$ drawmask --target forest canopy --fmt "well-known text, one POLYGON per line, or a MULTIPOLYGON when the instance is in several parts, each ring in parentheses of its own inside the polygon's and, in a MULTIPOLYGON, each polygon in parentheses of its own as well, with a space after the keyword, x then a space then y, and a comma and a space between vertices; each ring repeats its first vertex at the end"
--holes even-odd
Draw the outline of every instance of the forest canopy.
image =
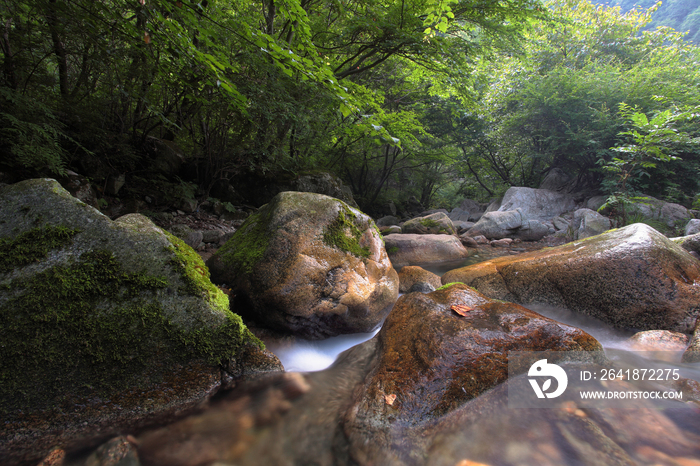
POLYGON ((558 167, 577 179, 581 186, 612 192, 619 189, 621 169, 625 174, 625 188, 691 205, 699 188, 698 122, 695 117, 699 88, 698 48, 670 27, 646 30, 660 7, 625 9, 591 4, 587 1, 483 0, 232 0, 173 1, 169 0, 2 0, 0 107, 2 169, 61 176, 68 167, 102 184, 108 176, 153 177, 152 147, 160 143, 176 147, 185 155, 187 170, 156 175, 163 183, 184 186, 205 198, 216 182, 242 183, 246 180, 269 180, 317 170, 333 172, 350 186, 360 206, 370 212, 388 200, 402 201, 413 195, 426 207, 449 207, 459 195, 485 201, 516 185, 537 187, 550 170, 558 167), (665 114, 666 139, 657 130, 640 128, 638 114, 650 120, 665 114), (648 151, 619 151, 641 145, 634 135, 655 138, 661 158, 648 151))

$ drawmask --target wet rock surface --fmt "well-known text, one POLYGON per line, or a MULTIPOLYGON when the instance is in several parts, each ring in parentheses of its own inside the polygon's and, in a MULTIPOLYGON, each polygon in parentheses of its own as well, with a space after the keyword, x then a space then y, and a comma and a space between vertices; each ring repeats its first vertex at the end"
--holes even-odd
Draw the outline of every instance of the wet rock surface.
POLYGON ((508 407, 508 390, 528 388, 527 377, 518 377, 474 400, 444 419, 432 429, 442 431, 427 448, 425 464, 444 466, 479 464, 514 466, 607 465, 694 465, 700 451, 697 445, 699 423, 696 410, 688 409, 661 411, 644 402, 639 403, 637 409, 598 409, 582 408, 570 401, 561 402, 553 409, 513 409, 508 407))
POLYGON ((398 295, 398 277, 387 255, 380 235, 370 217, 338 200, 317 193, 283 192, 252 216, 207 262, 213 281, 231 286, 235 296, 234 309, 246 317, 264 326, 310 339, 322 339, 339 334, 368 332, 380 325, 398 295))
POLYGON ((700 263, 683 249, 647 225, 635 224, 580 241, 575 241, 565 245, 510 257, 498 258, 448 272, 442 278, 443 283, 462 282, 474 287, 489 297, 521 303, 537 303, 559 305, 600 319, 616 327, 655 330, 661 329, 689 333, 693 329, 700 310, 700 288, 694 284, 700 279, 700 263))
POLYGON ((400 284, 399 291, 402 293, 406 293, 414 291, 424 292, 425 293, 434 291, 442 286, 439 276, 420 267, 416 266, 404 266, 399 272, 399 278, 400 284))
POLYGON ((648 331, 638 332, 628 339, 628 343, 631 349, 638 351, 669 351, 681 353, 685 351, 689 342, 689 337, 685 334, 677 332, 672 332, 665 330, 650 330, 648 331))
MULTIPOLYGON (((508 376, 508 351, 555 351, 554 355, 562 355, 569 351, 598 351, 603 349, 593 337, 578 329, 554 321, 514 304, 493 301, 461 284, 456 284, 429 294, 411 293, 401 297, 376 338, 380 352, 375 365, 356 392, 353 405, 344 417, 344 431, 349 440, 353 459, 363 464, 395 448, 393 433, 432 422, 506 380, 508 376), (370 443, 365 442, 367 438, 375 439, 370 443), (465 315, 455 312, 461 308, 465 315)), ((524 373, 535 360, 531 360, 521 368, 524 373)))

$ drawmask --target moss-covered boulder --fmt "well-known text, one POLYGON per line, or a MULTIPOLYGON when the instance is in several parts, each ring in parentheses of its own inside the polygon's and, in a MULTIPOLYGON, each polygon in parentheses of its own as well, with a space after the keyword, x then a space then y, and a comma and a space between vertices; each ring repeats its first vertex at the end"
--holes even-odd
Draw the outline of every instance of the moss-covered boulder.
POLYGON ((700 310, 700 263, 683 248, 645 224, 636 224, 561 246, 515 256, 498 258, 448 272, 442 278, 443 283, 461 282, 474 287, 489 297, 521 303, 540 303, 562 306, 600 319, 616 327, 644 330, 669 330, 689 333, 693 329, 700 310))
POLYGON ((231 285, 236 296, 235 305, 236 311, 264 326, 310 339, 320 339, 340 334, 370 331, 380 325, 398 296, 398 277, 387 256, 381 236, 371 218, 340 200, 319 194, 284 191, 253 215, 207 263, 212 273, 212 280, 231 285))
POLYGON ((405 222, 402 227, 402 232, 410 234, 437 234, 456 235, 457 231, 448 215, 442 212, 436 212, 426 216, 411 219, 405 222))
POLYGON ((53 179, 36 179, 0 188, 0 342, 0 411, 5 421, 0 435, 0 462, 5 464, 28 455, 38 455, 55 444, 67 446, 74 437, 108 434, 126 423, 132 426, 149 417, 196 403, 219 387, 223 374, 233 378, 252 371, 282 368, 274 358, 229 309, 228 297, 210 282, 208 270, 197 254, 181 240, 157 228, 149 219, 135 213, 114 221, 70 195, 53 179))

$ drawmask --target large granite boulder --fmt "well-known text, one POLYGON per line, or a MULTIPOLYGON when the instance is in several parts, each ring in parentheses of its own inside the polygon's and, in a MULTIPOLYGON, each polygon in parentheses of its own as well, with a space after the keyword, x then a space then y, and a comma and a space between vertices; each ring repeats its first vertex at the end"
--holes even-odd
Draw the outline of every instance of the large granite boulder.
POLYGON ((471 213, 468 211, 466 211, 459 207, 455 207, 448 215, 450 219, 454 222, 468 222, 471 217, 471 213))
POLYGON ((443 212, 436 212, 428 215, 411 219, 405 222, 402 226, 402 232, 410 234, 439 234, 456 235, 456 230, 450 218, 443 212))
POLYGON ((551 191, 566 192, 570 192, 575 186, 575 179, 572 180, 571 176, 558 167, 555 167, 550 170, 540 184, 539 189, 551 191))
POLYGON ((686 225, 685 227, 684 234, 686 236, 694 235, 695 234, 700 233, 700 219, 690 219, 686 225))
POLYGON ((448 272, 442 278, 443 283, 462 282, 474 287, 489 297, 521 303, 540 303, 564 306, 572 310, 596 317, 616 327, 649 330, 663 329, 688 333, 693 330, 700 308, 700 290, 695 284, 700 278, 700 263, 681 247, 645 224, 635 224, 616 230, 612 230, 597 236, 555 247, 513 257, 503 257, 448 272))
POLYGON ((476 222, 480 218, 484 211, 484 208, 477 202, 471 199, 464 199, 459 206, 454 208, 449 215, 450 219, 454 221, 471 221, 476 222))
POLYGON ((548 221, 566 212, 573 210, 576 204, 574 198, 568 194, 547 190, 522 187, 512 187, 507 190, 502 200, 498 210, 502 212, 519 210, 524 218, 533 220, 548 221))
POLYGON ((489 239, 499 239, 512 236, 523 226, 523 216, 521 211, 517 210, 511 211, 496 211, 486 212, 467 233, 471 237, 482 235, 489 239))
POLYGON ((667 202, 649 196, 633 197, 631 203, 628 207, 628 215, 633 214, 638 214, 648 219, 660 221, 669 227, 673 228, 685 225, 691 217, 688 209, 681 205, 667 202))
POLYGON ((469 212, 473 214, 479 214, 484 211, 483 207, 477 201, 470 199, 465 199, 460 203, 459 207, 461 210, 469 212))
POLYGON ((604 205, 605 205, 609 197, 605 195, 598 195, 590 198, 586 201, 585 207, 595 211, 597 211, 604 205))
POLYGON ((294 192, 282 192, 250 218, 207 262, 214 281, 231 286, 235 295, 236 311, 264 326, 310 339, 320 339, 347 333, 368 332, 380 325, 398 296, 398 277, 387 255, 380 234, 371 218, 341 201, 321 194, 294 192))
POLYGON ((603 233, 611 228, 611 223, 610 219, 590 209, 583 208, 575 211, 573 215, 572 228, 574 232, 574 239, 583 239, 603 233))
POLYGON ((222 380, 257 370, 282 370, 279 363, 229 310, 228 297, 210 282, 208 271, 197 254, 182 241, 158 228, 147 218, 134 213, 114 221, 70 195, 53 179, 35 179, 0 188, 0 256, 0 357, 4 362, 0 371, 0 407, 5 422, 0 427, 0 464, 38 459, 54 445, 68 445, 78 438, 96 438, 147 422, 154 416, 191 407, 218 389, 222 380))
POLYGON ((468 257, 469 253, 456 236, 450 235, 408 234, 388 234, 384 239, 386 250, 393 265, 398 268, 409 265, 423 265, 462 261, 468 257))
POLYGON ((527 241, 537 241, 541 239, 549 233, 549 227, 540 221, 535 219, 529 219, 520 209, 509 211, 497 211, 487 212, 481 216, 478 222, 467 231, 468 236, 474 237, 482 235, 489 239, 516 238, 527 241))

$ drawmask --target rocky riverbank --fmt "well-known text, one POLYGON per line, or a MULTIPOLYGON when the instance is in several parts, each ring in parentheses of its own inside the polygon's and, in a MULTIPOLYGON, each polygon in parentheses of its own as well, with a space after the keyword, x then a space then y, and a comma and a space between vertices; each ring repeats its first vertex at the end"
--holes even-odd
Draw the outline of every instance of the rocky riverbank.
MULTIPOLYGON (((52 180, 34 180, 0 188, 5 214, 0 230, 3 264, 0 293, 3 323, 3 359, 18 363, 3 370, 6 420, 0 435, 0 458, 8 464, 79 465, 329 464, 406 464, 690 464, 698 457, 700 384, 687 375, 667 381, 666 388, 682 392, 684 399, 665 412, 644 401, 635 406, 634 415, 615 407, 597 410, 563 396, 552 409, 512 409, 507 398, 512 390, 531 390, 528 375, 543 363, 560 364, 564 372, 612 370, 616 363, 606 357, 599 341, 581 329, 555 321, 519 304, 561 304, 576 312, 597 316, 614 326, 647 330, 629 341, 653 350, 671 344, 687 363, 696 360, 700 333, 694 328, 700 309, 700 263, 690 253, 693 237, 672 241, 644 224, 633 225, 558 246, 566 238, 552 234, 536 242, 509 237, 457 236, 448 216, 428 213, 415 222, 416 232, 381 235, 373 220, 347 203, 320 194, 283 192, 242 222, 233 223, 199 212, 153 216, 163 229, 137 213, 113 221, 67 194, 52 180), (259 329, 316 338, 383 327, 374 338, 343 353, 331 368, 314 374, 286 373, 237 316, 242 314, 259 329), (463 264, 441 277, 422 268, 454 260, 463 264), (478 254, 478 263, 464 264, 478 254)), ((610 391, 611 385, 595 380, 594 389, 610 391)), ((630 386, 617 381, 611 387, 629 390, 630 386)))

